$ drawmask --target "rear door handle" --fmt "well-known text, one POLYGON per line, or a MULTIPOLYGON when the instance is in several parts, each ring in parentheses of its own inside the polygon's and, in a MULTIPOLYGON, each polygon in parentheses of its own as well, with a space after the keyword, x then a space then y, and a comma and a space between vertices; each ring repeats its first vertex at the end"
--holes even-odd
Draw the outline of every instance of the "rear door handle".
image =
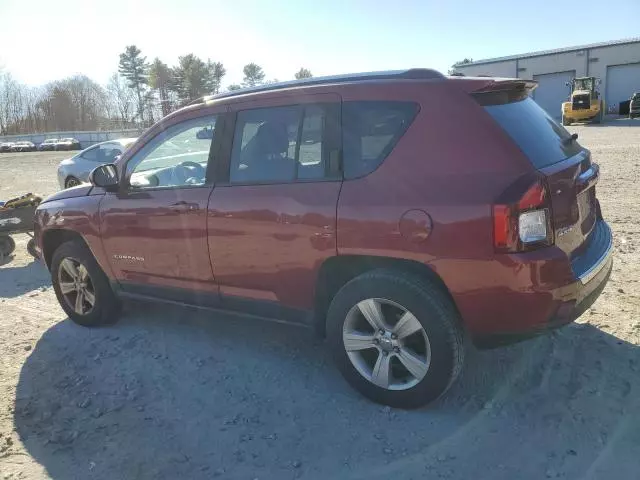
POLYGON ((171 205, 170 208, 171 210, 181 212, 190 212, 199 210, 199 204, 195 203, 191 203, 183 201, 179 201, 171 205))

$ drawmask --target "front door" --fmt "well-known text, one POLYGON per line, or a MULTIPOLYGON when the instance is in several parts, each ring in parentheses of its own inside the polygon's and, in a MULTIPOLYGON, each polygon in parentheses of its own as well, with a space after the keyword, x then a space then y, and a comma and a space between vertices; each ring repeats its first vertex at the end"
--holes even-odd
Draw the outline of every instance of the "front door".
MULTIPOLYGON (((319 268, 326 259, 336 255, 336 209, 341 183, 339 164, 339 96, 330 94, 265 99, 264 104, 251 103, 251 108, 231 106, 234 127, 229 129, 234 141, 223 149, 228 165, 226 177, 217 181, 209 203, 208 234, 214 272, 219 283, 222 303, 230 307, 240 298, 274 302, 278 312, 282 306, 305 310, 312 308, 316 280, 319 268)), ((261 302, 258 313, 265 314, 268 305, 261 302)))
POLYGON ((105 195, 100 206, 101 228, 104 247, 115 276, 125 291, 163 297, 167 299, 204 304, 217 302, 218 291, 209 259, 206 229, 207 205, 213 187, 206 174, 214 138, 217 132, 215 114, 172 123, 162 130, 127 161, 123 186, 119 192, 105 195))

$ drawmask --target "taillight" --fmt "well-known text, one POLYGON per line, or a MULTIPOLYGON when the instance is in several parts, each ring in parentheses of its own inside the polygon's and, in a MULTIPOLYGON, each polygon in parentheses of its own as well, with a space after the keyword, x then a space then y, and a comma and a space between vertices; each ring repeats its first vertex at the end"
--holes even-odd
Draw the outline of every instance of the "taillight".
POLYGON ((551 225, 549 195, 543 180, 537 179, 533 184, 529 183, 523 193, 517 194, 514 190, 522 191, 520 182, 512 187, 503 197, 499 203, 493 205, 494 239, 494 246, 497 252, 523 252, 546 246, 553 245, 553 233, 551 225))

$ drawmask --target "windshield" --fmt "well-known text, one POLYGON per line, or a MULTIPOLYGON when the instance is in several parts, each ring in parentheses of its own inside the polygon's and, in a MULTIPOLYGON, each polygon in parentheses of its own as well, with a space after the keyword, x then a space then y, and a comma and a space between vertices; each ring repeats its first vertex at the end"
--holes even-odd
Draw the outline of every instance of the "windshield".
POLYGON ((584 78, 580 79, 575 79, 574 82, 574 90, 589 90, 589 91, 593 89, 593 78, 584 78))

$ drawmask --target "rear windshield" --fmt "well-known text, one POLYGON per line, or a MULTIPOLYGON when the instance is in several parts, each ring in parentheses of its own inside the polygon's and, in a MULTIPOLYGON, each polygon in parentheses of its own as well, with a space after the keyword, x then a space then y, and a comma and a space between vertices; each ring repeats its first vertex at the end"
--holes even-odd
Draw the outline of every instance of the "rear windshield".
POLYGON ((554 164, 579 153, 583 148, 575 141, 566 141, 571 135, 565 128, 553 119, 529 96, 522 100, 507 104, 485 106, 486 110, 509 135, 527 156, 536 168, 542 168, 554 164))

